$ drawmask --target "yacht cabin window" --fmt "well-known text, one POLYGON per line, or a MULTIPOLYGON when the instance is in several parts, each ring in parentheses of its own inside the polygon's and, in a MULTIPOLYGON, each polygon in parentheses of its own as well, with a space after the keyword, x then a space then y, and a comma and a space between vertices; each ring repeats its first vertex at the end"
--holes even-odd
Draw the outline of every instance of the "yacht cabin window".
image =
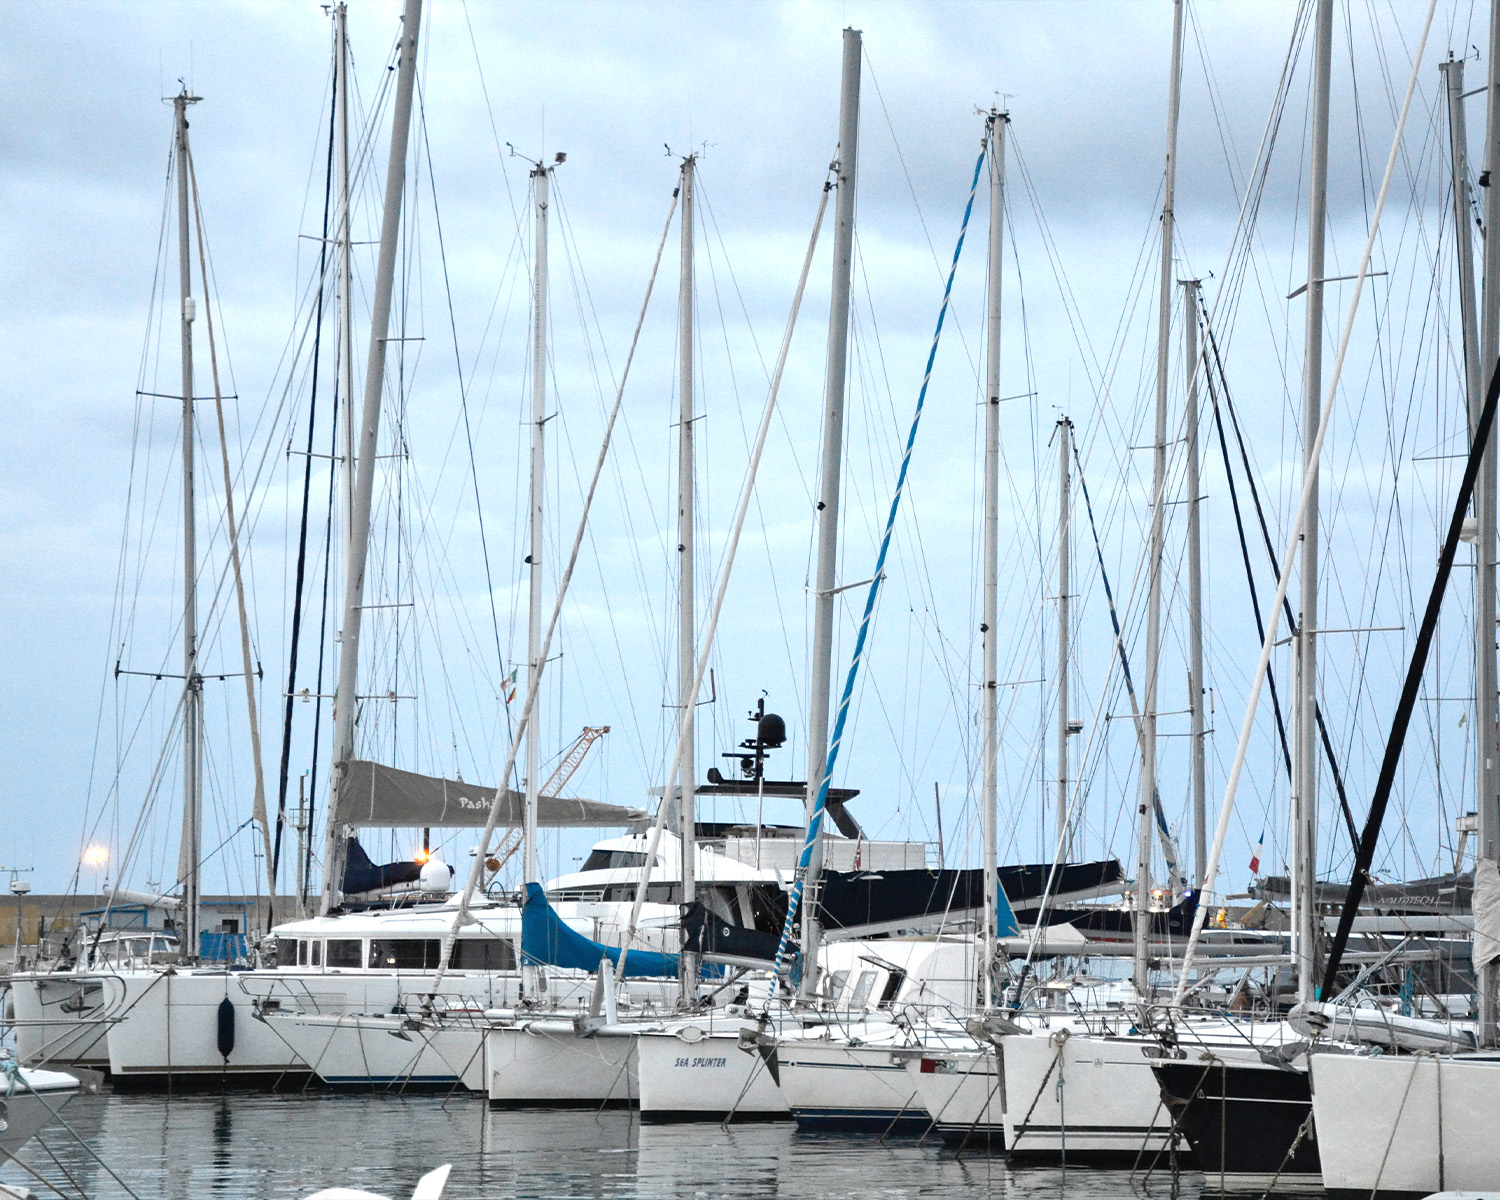
POLYGON ((449 965, 456 970, 512 972, 516 970, 516 955, 514 942, 501 938, 459 938, 454 945, 449 965))
POLYGON ((439 963, 441 942, 436 939, 372 939, 370 943, 369 966, 374 969, 417 970, 435 970, 439 963))
MULTIPOLYGON (((581 871, 617 869, 644 866, 646 862, 645 852, 599 849, 595 848, 588 856, 581 867, 581 871)), ((658 857, 655 862, 656 867, 662 866, 661 861, 658 857)))
MULTIPOLYGON (((360 968, 367 964, 370 969, 397 970, 436 970, 441 954, 441 939, 371 939, 368 944, 368 958, 362 953, 365 943, 355 939, 328 939, 327 944, 327 966, 331 968, 360 968)), ((460 938, 454 946, 449 965, 456 970, 483 972, 513 972, 517 970, 516 944, 508 938, 460 938)), ((281 942, 285 964, 316 968, 324 965, 324 942, 320 940, 288 939, 281 942)))
POLYGON ((363 966, 362 941, 355 939, 329 939, 327 943, 326 963, 329 968, 358 968, 363 966))

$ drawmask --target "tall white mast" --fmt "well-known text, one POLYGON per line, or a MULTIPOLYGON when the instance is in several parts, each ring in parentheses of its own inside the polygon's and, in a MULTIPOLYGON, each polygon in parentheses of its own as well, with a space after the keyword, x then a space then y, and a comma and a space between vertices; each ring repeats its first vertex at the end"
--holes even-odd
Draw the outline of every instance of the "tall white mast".
POLYGON ((202 747, 203 737, 202 682, 198 669, 197 569, 195 499, 193 327, 195 304, 191 291, 188 186, 188 106, 199 101, 184 88, 174 99, 175 145, 177 172, 181 356, 183 544, 184 591, 183 600, 183 670, 184 692, 183 735, 184 777, 184 814, 178 871, 184 887, 181 944, 187 957, 197 961, 200 925, 202 826, 202 747))
POLYGON ((1316 725, 1319 528, 1319 499, 1316 461, 1312 456, 1321 418, 1323 315, 1331 51, 1333 0, 1319 0, 1316 16, 1307 268, 1302 434, 1305 471, 1313 477, 1302 531, 1299 622, 1296 649, 1294 723, 1294 787, 1291 799, 1293 868, 1292 907, 1292 956, 1296 971, 1299 1002, 1312 1002, 1318 985, 1316 860, 1318 773, 1316 725))
POLYGON ((1469 189, 1466 117, 1464 106, 1464 60, 1453 58, 1450 50, 1449 59, 1439 67, 1444 79, 1449 118, 1451 179, 1461 321, 1470 434, 1471 438, 1479 418, 1483 398, 1484 382, 1479 343, 1479 333, 1469 189))
POLYGON ((1058 861, 1066 861, 1071 853, 1068 831, 1069 735, 1069 677, 1071 614, 1071 421, 1065 417, 1057 422, 1057 436, 1059 451, 1058 618, 1056 743, 1056 828, 1058 861))
POLYGON ((334 10, 336 44, 335 67, 337 102, 337 145, 336 178, 338 197, 337 220, 338 277, 339 281, 338 345, 341 440, 343 467, 342 473, 346 539, 352 535, 355 482, 353 377, 351 193, 349 136, 347 8, 341 2, 334 10))
MULTIPOLYGON (((528 693, 538 686, 543 665, 541 661, 543 575, 542 570, 543 532, 543 510, 545 494, 545 428, 548 292, 548 222, 550 169, 539 163, 532 173, 535 209, 532 394, 529 506, 529 551, 526 561, 529 566, 528 637, 528 693)), ((540 759, 537 717, 534 713, 526 734, 525 815, 523 854, 525 881, 532 882, 539 878, 537 843, 540 759)))
POLYGON ((996 917, 998 907, 998 648, 999 412, 1003 254, 1004 138, 1009 115, 992 108, 986 118, 986 138, 989 144, 989 221, 986 347, 987 351, 984 444, 983 580, 982 801, 983 872, 985 907, 980 962, 983 1007, 994 1008, 997 940, 996 917))
POLYGON ((1185 432, 1187 507, 1187 545, 1189 576, 1189 662, 1188 691, 1191 727, 1191 793, 1194 827, 1194 888, 1201 886, 1207 870, 1207 821, 1203 647, 1203 636, 1198 383, 1198 299, 1201 286, 1200 280, 1183 280, 1185 357, 1184 376, 1187 386, 1185 406, 1185 432))
POLYGON ((1138 995, 1146 999, 1150 993, 1148 949, 1150 914, 1152 826, 1155 818, 1157 702, 1160 651, 1161 585, 1164 532, 1169 344, 1173 271, 1172 266, 1178 118, 1180 113, 1184 0, 1175 0, 1164 187, 1160 237, 1161 258, 1158 303, 1158 339, 1152 504, 1148 566, 1149 579, 1146 660, 1141 721, 1141 766, 1138 808, 1138 855, 1135 890, 1133 981, 1138 995))
MULTIPOLYGON (((1476 302, 1472 230, 1469 201, 1466 116, 1464 109, 1464 60, 1454 60, 1450 51, 1449 60, 1439 66, 1444 76, 1449 118, 1451 178, 1469 428, 1471 443, 1482 409, 1486 371, 1494 368, 1489 362, 1481 360, 1478 312, 1476 302)), ((1476 535, 1476 678, 1482 679, 1487 657, 1493 666, 1493 650, 1486 656, 1485 638, 1494 628, 1493 618, 1484 619, 1485 572, 1478 570, 1482 558, 1477 548, 1485 543, 1476 535)), ((1493 1028, 1493 986, 1481 966, 1479 980, 1481 1033, 1493 1028)), ((1477 742, 1478 763, 1476 793, 1477 812, 1484 812, 1486 743, 1482 736, 1477 742)), ((1476 730, 1485 729, 1484 720, 1494 721, 1497 713, 1484 702, 1485 691, 1482 686, 1476 689, 1476 730)), ((1476 512, 1482 492, 1482 477, 1476 490, 1476 512)), ((1493 587, 1493 572, 1488 573, 1493 587)))
POLYGON ((385 359, 403 195, 422 0, 406 0, 400 41, 399 64, 371 322, 361 429, 354 466, 355 478, 346 562, 335 721, 331 796, 328 815, 322 912, 326 914, 340 903, 347 848, 340 812, 340 792, 345 773, 355 754, 359 646, 385 359))
MULTIPOLYGON (((818 547, 814 599, 814 627, 809 711, 806 816, 810 825, 826 764, 828 742, 840 492, 857 160, 858 117, 862 44, 860 31, 845 28, 843 37, 833 274, 825 376, 825 403, 818 511, 818 547)), ((817 913, 823 854, 821 839, 815 840, 804 887, 801 995, 810 996, 816 992, 821 931, 817 913)))
MULTIPOLYGON (((679 315, 678 525, 679 597, 678 645, 681 760, 678 774, 677 803, 680 822, 682 903, 687 906, 696 900, 696 829, 694 720, 696 660, 694 565, 694 512, 695 462, 693 435, 694 405, 694 193, 695 155, 688 154, 681 166, 681 255, 679 315)), ((686 1006, 697 992, 698 957, 684 948, 680 960, 681 1000, 686 1006)))
MULTIPOLYGON (((1475 505, 1477 521, 1476 650, 1477 737, 1479 744, 1477 771, 1478 857, 1492 863, 1500 858, 1500 747, 1497 742, 1496 585, 1496 440, 1492 430, 1478 478, 1475 505)), ((1486 387, 1500 357, 1500 237, 1489 233, 1500 221, 1500 0, 1491 5, 1487 102, 1487 120, 1484 166, 1491 185, 1485 190, 1485 228, 1481 317, 1481 376, 1486 387)), ((1493 959, 1479 970, 1480 1045, 1493 1046, 1497 1039, 1497 983, 1500 967, 1493 959)))

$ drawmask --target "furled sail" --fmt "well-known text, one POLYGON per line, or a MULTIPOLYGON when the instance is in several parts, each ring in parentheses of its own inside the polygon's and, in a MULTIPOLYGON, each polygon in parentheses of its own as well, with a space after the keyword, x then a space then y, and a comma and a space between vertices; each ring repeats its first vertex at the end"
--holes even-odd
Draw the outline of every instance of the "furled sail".
MULTIPOLYGON (((606 957, 617 970, 620 966, 621 948, 597 943, 566 925, 552 908, 540 884, 530 881, 526 886, 522 914, 522 960, 530 964, 594 972, 606 957)), ((679 957, 649 950, 631 950, 626 957, 625 977, 675 977, 679 971, 679 957)))
MULTIPOLYGON (((826 870, 817 912, 829 941, 884 933, 930 929, 974 919, 984 910, 984 885, 982 869, 911 869, 844 872, 826 870)), ((996 927, 1001 937, 1013 936, 1021 923, 1033 923, 1050 881, 1053 889, 1049 922, 1078 919, 1079 911, 1058 907, 1062 903, 1118 891, 1124 874, 1116 860, 1064 864, 1055 872, 1050 864, 1008 865, 997 868, 1000 886, 996 927)), ((683 921, 689 950, 730 960, 773 960, 779 937, 766 929, 753 929, 736 925, 697 902, 684 908, 683 921)), ((760 891, 756 898, 777 926, 785 919, 786 895, 760 891)))
MULTIPOLYGON (((418 774, 363 760, 352 761, 339 789, 339 820, 352 826, 405 827, 484 827, 495 792, 493 787, 418 774)), ((645 819, 645 811, 588 799, 541 796, 539 800, 539 825, 546 827, 620 827, 645 819)), ((522 824, 526 803, 523 794, 506 788, 500 823, 515 826, 522 824)))
POLYGON ((1472 955, 1475 967, 1481 967, 1500 957, 1500 871, 1495 862, 1481 857, 1476 863, 1473 882, 1473 911, 1475 919, 1475 929, 1472 955))

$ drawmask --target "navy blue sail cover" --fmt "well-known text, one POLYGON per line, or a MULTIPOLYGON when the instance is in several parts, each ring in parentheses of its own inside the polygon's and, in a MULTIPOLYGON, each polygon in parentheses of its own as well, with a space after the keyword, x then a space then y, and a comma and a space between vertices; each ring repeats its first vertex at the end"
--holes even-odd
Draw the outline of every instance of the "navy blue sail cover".
POLYGON ((420 881, 422 865, 410 860, 384 864, 375 864, 356 838, 350 837, 347 842, 347 858, 342 890, 347 897, 383 890, 420 881))

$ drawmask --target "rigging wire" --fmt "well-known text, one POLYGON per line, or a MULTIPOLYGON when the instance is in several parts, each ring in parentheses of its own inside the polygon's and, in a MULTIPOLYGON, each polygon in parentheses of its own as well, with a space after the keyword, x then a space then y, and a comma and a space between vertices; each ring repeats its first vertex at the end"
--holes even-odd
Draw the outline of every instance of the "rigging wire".
MULTIPOLYGON (((321 345, 322 322, 318 321, 312 355, 307 441, 304 461, 303 490, 299 524, 285 704, 278 781, 277 810, 271 868, 272 884, 267 917, 268 924, 273 926, 283 837, 285 827, 297 673, 301 634, 309 513, 312 490, 313 453, 321 345)), ((330 106, 328 144, 318 274, 319 281, 316 308, 321 314, 324 304, 323 279, 327 270, 328 235, 331 205, 337 106, 337 76, 335 72, 333 102, 330 106)))
MULTIPOLYGON (((1208 313, 1204 311, 1202 318, 1205 340, 1204 366, 1208 367, 1211 354, 1213 369, 1205 372, 1236 518, 1259 639, 1264 639, 1264 624, 1251 573, 1250 564, 1219 406, 1219 396, 1221 392, 1232 424, 1244 467, 1246 481, 1258 518, 1264 544, 1270 559, 1273 581, 1279 583, 1278 565, 1258 489, 1245 452, 1245 442, 1208 313)), ((1341 810, 1353 842, 1357 845, 1357 834, 1339 762, 1322 714, 1321 704, 1314 699, 1314 713, 1322 747, 1334 781, 1341 810)), ((1290 777, 1290 754, 1288 749, 1273 677, 1268 665, 1267 680, 1290 777)), ((1283 609, 1289 636, 1296 637, 1298 625, 1288 597, 1283 597, 1283 609)))
POLYGON ((837 760, 863 653, 880 587, 927 393, 953 285, 968 226, 980 173, 987 154, 983 148, 975 162, 974 174, 928 357, 878 554, 829 746, 818 794, 809 819, 777 951, 767 1004, 776 991, 786 962, 786 954, 799 909, 812 856, 821 835, 822 818, 826 810, 831 779, 837 760))

